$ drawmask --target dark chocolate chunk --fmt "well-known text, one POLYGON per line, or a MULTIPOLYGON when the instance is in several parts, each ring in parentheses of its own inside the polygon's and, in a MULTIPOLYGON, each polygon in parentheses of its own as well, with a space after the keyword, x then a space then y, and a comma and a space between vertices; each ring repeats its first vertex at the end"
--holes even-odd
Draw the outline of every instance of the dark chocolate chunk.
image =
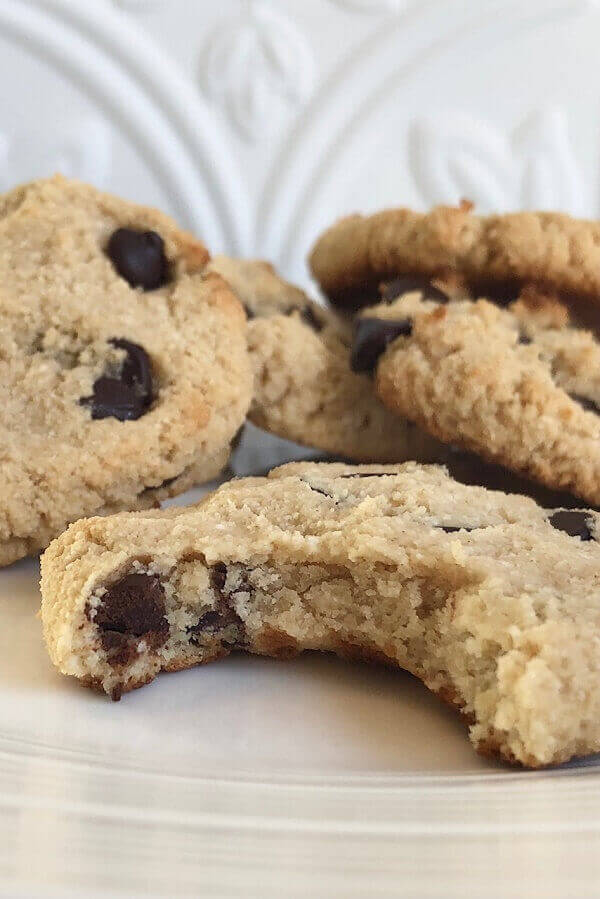
POLYGON ((590 517, 586 512, 578 510, 567 510, 563 509, 555 512, 549 517, 548 521, 555 529, 563 531, 570 536, 579 538, 583 541, 588 541, 594 539, 590 529, 590 517))
POLYGON ((121 368, 120 379, 130 387, 135 387, 142 396, 152 398, 152 373, 150 360, 144 348, 140 345, 122 338, 109 340, 114 347, 125 351, 126 355, 121 368))
POLYGON ((93 614, 92 606, 88 605, 87 614, 101 632, 101 643, 107 651, 123 648, 130 638, 143 638, 155 648, 166 642, 170 627, 165 617, 165 593, 159 578, 153 575, 139 573, 127 575, 107 588, 93 614))
POLYGON ((478 528, 475 526, 469 526, 465 525, 455 526, 449 526, 439 525, 435 527, 441 528, 444 532, 448 533, 452 533, 460 531, 470 532, 478 528))
POLYGON ((586 397, 582 396, 578 394, 569 394, 570 397, 576 402, 586 411, 590 411, 596 414, 600 414, 600 407, 592 400, 586 397))
POLYGON ((198 633, 203 630, 206 631, 215 631, 222 623, 222 617, 220 613, 216 610, 210 610, 203 615, 199 620, 197 625, 190 629, 191 632, 198 633))
POLYGON ((124 339, 113 339, 109 342, 117 348, 124 350, 126 355, 117 376, 103 375, 94 382, 92 395, 81 399, 80 404, 90 407, 93 420, 114 417, 121 421, 138 419, 147 411, 153 400, 153 392, 151 363, 147 353, 141 346, 124 339))
POLYGON ((141 231, 128 228, 118 228, 110 238, 106 251, 116 270, 132 287, 140 287, 146 291, 153 290, 165 285, 170 280, 170 267, 165 253, 164 242, 161 236, 153 231, 141 231))
POLYGON ((211 587, 212 585, 216 590, 221 591, 224 589, 226 583, 227 573, 227 568, 225 564, 221 562, 217 562, 211 569, 210 574, 211 587))
POLYGON ((237 587, 231 590, 226 590, 227 574, 227 567, 225 563, 217 562, 210 570, 209 576, 211 585, 217 592, 218 596, 215 608, 207 611, 200 618, 197 624, 187 628, 191 645, 200 645, 202 635, 219 638, 223 646, 228 649, 244 646, 245 627, 242 620, 231 605, 230 600, 239 592, 251 591, 251 586, 246 578, 242 576, 242 583, 237 587))
POLYGON ((117 378, 102 376, 94 382, 94 394, 90 397, 86 397, 79 400, 82 405, 91 406, 92 419, 103 419, 109 417, 114 417, 121 421, 139 419, 146 409, 140 401, 140 397, 134 389, 129 387, 117 378))
POLYGON ((375 370, 378 360, 389 344, 399 336, 409 336, 412 331, 412 323, 410 319, 392 320, 385 320, 374 318, 361 318, 357 321, 349 366, 355 372, 366 372, 370 373, 375 370))
POLYGON ((447 303, 449 298, 446 293, 432 284, 429 276, 416 274, 407 274, 395 278, 380 285, 380 293, 383 301, 390 302, 406 293, 414 291, 421 291, 423 299, 436 301, 442 303, 447 303))

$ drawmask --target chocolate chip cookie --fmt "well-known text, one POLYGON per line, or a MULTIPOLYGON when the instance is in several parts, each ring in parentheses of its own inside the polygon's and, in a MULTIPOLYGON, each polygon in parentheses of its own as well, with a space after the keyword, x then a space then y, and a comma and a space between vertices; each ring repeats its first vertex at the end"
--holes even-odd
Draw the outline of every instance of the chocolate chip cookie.
POLYGON ((378 302, 378 283, 399 277, 405 283, 397 285, 396 294, 427 286, 433 277, 452 278, 475 296, 486 296, 505 304, 515 299, 524 285, 530 283, 560 294, 562 299, 577 309, 585 321, 598 325, 600 298, 600 222, 576 220, 565 214, 546 212, 522 212, 502 215, 476 216, 469 201, 457 207, 439 206, 424 214, 407 209, 386 210, 369 216, 351 215, 336 223, 318 239, 310 255, 310 264, 313 274, 335 306, 348 312, 378 302))
POLYGON ((530 288, 522 293, 521 299, 504 310, 486 300, 438 303, 411 293, 396 301, 364 311, 357 322, 352 360, 355 371, 376 370, 376 390, 389 408, 409 417, 435 437, 461 446, 554 489, 568 490, 592 506, 600 506, 600 345, 592 333, 569 325, 567 309, 559 302, 530 288))
POLYGON ((238 649, 283 658, 305 649, 331 651, 346 657, 382 661, 408 670, 464 714, 473 744, 481 752, 535 768, 600 750, 600 516, 591 510, 546 510, 530 499, 457 483, 438 465, 356 466, 297 463, 274 470, 269 477, 231 480, 197 507, 150 513, 130 513, 79 521, 53 542, 42 558, 42 617, 46 642, 53 662, 63 672, 118 699, 123 692, 150 682, 161 670, 172 671, 213 660, 238 649))
POLYGON ((304 292, 281 278, 269 263, 256 260, 243 260, 217 257, 209 264, 209 270, 217 272, 226 279, 245 307, 248 317, 248 336, 249 350, 254 369, 254 397, 249 414, 251 422, 267 431, 336 456, 361 461, 400 461, 413 458, 430 461, 439 459, 446 450, 418 428, 389 413, 375 395, 370 378, 352 372, 348 363, 352 334, 349 324, 330 310, 310 300, 304 292))
POLYGON ((244 311, 223 280, 216 275, 203 273, 209 255, 201 242, 181 231, 169 217, 98 192, 83 184, 57 177, 20 187, 0 199, 0 450, 3 476, 0 491, 0 565, 41 549, 71 521, 86 515, 147 506, 190 485, 193 480, 213 478, 226 461, 230 442, 243 419, 250 399, 250 371, 246 348, 244 311))

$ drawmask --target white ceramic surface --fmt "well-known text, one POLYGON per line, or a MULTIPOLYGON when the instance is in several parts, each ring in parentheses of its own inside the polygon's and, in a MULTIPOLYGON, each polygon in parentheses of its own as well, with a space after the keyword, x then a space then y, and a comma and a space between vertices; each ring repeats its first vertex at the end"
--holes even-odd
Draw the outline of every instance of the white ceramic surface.
MULTIPOLYGON (((543 205, 597 216, 599 209, 600 5, 582 0, 250 0, 0 0, 0 187, 59 169, 172 212, 215 250, 270 256, 290 276, 309 284, 303 258, 314 236, 338 214, 402 202, 422 206, 467 196, 482 209, 543 205)), ((44 654, 38 618, 37 563, 28 560, 0 573, 0 896, 158 896, 341 897, 596 896, 600 869, 600 779, 595 760, 553 773, 511 772, 475 757, 457 719, 409 676, 314 656, 285 664, 239 657, 199 670, 166 676, 115 705, 57 677, 44 654)), ((234 466, 238 474, 262 469, 293 451, 285 443, 250 433, 234 466)))

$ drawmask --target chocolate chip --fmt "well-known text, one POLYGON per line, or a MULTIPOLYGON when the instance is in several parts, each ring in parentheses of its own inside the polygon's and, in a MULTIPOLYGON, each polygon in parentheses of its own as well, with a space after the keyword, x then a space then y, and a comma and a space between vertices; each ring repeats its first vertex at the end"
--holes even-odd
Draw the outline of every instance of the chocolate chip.
POLYGON ((190 644, 200 646, 202 635, 220 639, 223 646, 228 649, 244 646, 245 629, 243 622, 230 603, 231 598, 239 592, 250 592, 252 589, 246 577, 242 575, 240 584, 232 590, 225 590, 226 586, 228 570, 224 562, 218 562, 210 568, 209 576, 211 585, 217 592, 218 596, 215 608, 207 611, 200 618, 197 624, 187 628, 190 644))
POLYGON ((532 342, 531 338, 526 335, 525 333, 521 332, 519 335, 518 339, 518 343, 522 345, 530 345, 532 342))
POLYGON ((165 595, 163 586, 157 576, 142 573, 127 575, 108 587, 94 611, 88 603, 86 611, 89 619, 93 621, 101 633, 101 643, 107 651, 122 649, 131 637, 144 639, 155 648, 163 644, 168 637, 169 626, 165 616, 165 595))
POLYGON ((382 300, 387 302, 391 302, 406 293, 414 291, 420 291, 424 299, 444 303, 448 302, 449 297, 446 293, 432 284, 430 277, 425 275, 413 274, 407 274, 393 279, 380 285, 380 292, 382 300))
POLYGON ((138 419, 146 412, 153 400, 153 392, 151 363, 147 353, 141 346, 124 339, 113 339, 109 341, 114 347, 124 350, 126 354, 117 377, 104 374, 94 382, 92 396, 82 398, 79 404, 91 407, 92 418, 97 420, 109 417, 114 417, 121 421, 138 419))
POLYGON ((227 568, 225 564, 221 562, 217 562, 210 570, 210 577, 211 585, 218 591, 222 591, 225 587, 227 576, 227 568))
POLYGON ((572 393, 568 395, 576 402, 586 411, 590 411, 596 414, 600 414, 600 408, 595 402, 588 398, 580 395, 572 393))
POLYGON ((216 629, 222 622, 221 616, 217 610, 208 610, 200 619, 197 625, 193 626, 190 630, 196 633, 202 630, 208 631, 216 629))
POLYGON ((161 236, 153 231, 141 231, 128 228, 120 228, 111 235, 106 251, 116 270, 132 287, 140 287, 146 291, 157 289, 167 283, 170 278, 170 266, 165 254, 164 242, 161 236))
POLYGON ((462 531, 470 532, 478 528, 474 526, 461 525, 459 526, 450 526, 436 525, 446 533, 452 533, 462 531))
POLYGON ((556 529, 562 531, 573 537, 577 537, 584 541, 592 540, 593 538, 589 525, 591 520, 589 515, 582 511, 576 510, 558 510, 551 515, 548 520, 551 525, 556 529))
POLYGON ((411 319, 393 320, 385 320, 373 318, 361 318, 357 320, 350 361, 350 366, 353 372, 374 372, 379 358, 391 342, 400 336, 409 336, 412 332, 412 323, 411 319))

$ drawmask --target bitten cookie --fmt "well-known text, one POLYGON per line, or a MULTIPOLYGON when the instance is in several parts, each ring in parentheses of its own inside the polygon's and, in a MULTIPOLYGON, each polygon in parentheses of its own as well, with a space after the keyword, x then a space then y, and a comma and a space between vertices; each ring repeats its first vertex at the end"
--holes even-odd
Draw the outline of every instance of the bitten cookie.
POLYGON ((531 283, 562 294, 563 299, 577 308, 583 319, 598 324, 600 297, 600 222, 574 219, 564 214, 548 212, 523 212, 501 215, 479 216, 472 213, 472 204, 464 202, 458 207, 439 206, 425 214, 406 209, 390 209, 369 216, 351 215, 337 222, 318 239, 310 255, 310 266, 315 277, 334 305, 349 312, 377 302, 377 285, 397 276, 408 277, 402 292, 414 289, 431 278, 452 276, 475 296, 486 296, 506 303, 516 298, 524 284, 531 283))
POLYGON ((254 372, 254 396, 249 415, 251 422, 267 431, 336 456, 361 461, 401 461, 412 458, 427 461, 439 460, 446 449, 413 425, 388 412, 374 393, 371 379, 350 371, 349 355, 352 336, 350 326, 333 312, 310 300, 304 292, 282 279, 269 263, 256 260, 239 260, 220 256, 211 261, 209 270, 217 272, 226 279, 245 307, 248 317, 248 345, 254 372))
POLYGON ((3 478, 0 488, 0 565, 43 548, 72 521, 86 515, 147 506, 187 488, 194 480, 213 478, 227 461, 230 441, 241 424, 250 399, 250 375, 243 310, 221 277, 202 273, 209 256, 204 246, 160 213, 116 199, 83 184, 57 177, 20 187, 0 199, 0 445, 3 478))
POLYGON ((42 558, 42 618, 49 654, 59 670, 118 699, 123 692, 150 682, 161 670, 174 671, 225 656, 236 648, 281 658, 305 649, 331 651, 343 656, 382 661, 408 670, 464 714, 473 744, 481 752, 533 767, 559 762, 600 750, 600 515, 586 510, 545 510, 530 499, 458 484, 440 466, 356 466, 297 463, 274 470, 269 477, 230 481, 197 507, 150 513, 130 513, 79 521, 53 542, 42 558))
POLYGON ((506 310, 485 300, 442 303, 422 300, 415 292, 394 302, 364 311, 357 322, 352 365, 358 370, 377 368, 376 390, 389 408, 413 420, 440 439, 457 444, 554 489, 568 490, 594 506, 600 505, 600 344, 590 332, 568 326, 568 311, 557 301, 529 290, 506 310))

